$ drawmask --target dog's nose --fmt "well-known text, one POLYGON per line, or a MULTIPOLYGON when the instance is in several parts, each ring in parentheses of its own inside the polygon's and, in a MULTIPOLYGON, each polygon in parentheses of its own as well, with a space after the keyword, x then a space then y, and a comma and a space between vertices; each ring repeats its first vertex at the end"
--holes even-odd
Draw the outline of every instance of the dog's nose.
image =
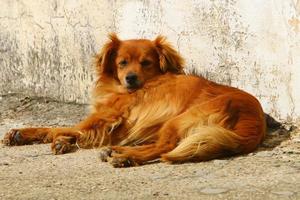
POLYGON ((132 86, 136 85, 138 80, 138 76, 134 73, 129 73, 125 78, 125 79, 128 85, 129 84, 131 86, 132 86))

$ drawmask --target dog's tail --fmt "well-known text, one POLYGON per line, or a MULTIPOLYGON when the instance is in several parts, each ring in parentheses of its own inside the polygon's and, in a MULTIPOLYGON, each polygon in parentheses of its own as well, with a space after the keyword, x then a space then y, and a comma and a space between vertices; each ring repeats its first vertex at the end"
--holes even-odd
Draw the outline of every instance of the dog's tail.
POLYGON ((257 137, 249 136, 243 136, 232 131, 217 125, 212 125, 208 126, 203 126, 197 127, 197 129, 193 131, 193 134, 190 134, 180 142, 178 146, 170 152, 162 155, 162 161, 173 162, 198 161, 204 161, 226 156, 232 155, 240 153, 245 153, 253 151, 256 148, 258 141, 257 137))

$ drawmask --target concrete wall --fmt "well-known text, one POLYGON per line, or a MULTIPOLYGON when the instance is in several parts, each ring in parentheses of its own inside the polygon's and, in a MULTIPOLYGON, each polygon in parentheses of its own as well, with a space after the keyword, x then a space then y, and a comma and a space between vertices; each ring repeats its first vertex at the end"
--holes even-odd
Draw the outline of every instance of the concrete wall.
POLYGON ((0 0, 0 65, 1 69, 0 80, 0 94, 11 92, 24 92, 30 95, 46 96, 66 101, 87 102, 89 90, 93 79, 93 73, 91 69, 91 58, 99 49, 105 40, 107 32, 116 31, 122 39, 141 37, 152 39, 158 34, 166 35, 187 60, 187 72, 197 72, 212 80, 242 88, 258 97, 262 103, 265 111, 280 121, 295 122, 300 120, 300 0, 270 0, 266 1, 256 0, 160 0, 115 0, 21 0, 17 1, 5 0, 0 0))

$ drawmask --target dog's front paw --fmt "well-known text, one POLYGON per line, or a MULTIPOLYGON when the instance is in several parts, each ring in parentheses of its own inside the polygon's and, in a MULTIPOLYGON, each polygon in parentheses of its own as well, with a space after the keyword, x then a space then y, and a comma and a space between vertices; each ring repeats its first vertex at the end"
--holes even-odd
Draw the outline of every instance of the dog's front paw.
POLYGON ((2 141, 3 144, 9 146, 17 145, 21 145, 25 144, 24 139, 22 136, 21 131, 17 129, 11 129, 11 130, 7 132, 4 136, 4 137, 2 141))
POLYGON ((76 138, 68 136, 60 136, 56 138, 55 138, 52 143, 51 145, 52 153, 56 155, 63 154, 76 151, 79 147, 76 144, 76 138))

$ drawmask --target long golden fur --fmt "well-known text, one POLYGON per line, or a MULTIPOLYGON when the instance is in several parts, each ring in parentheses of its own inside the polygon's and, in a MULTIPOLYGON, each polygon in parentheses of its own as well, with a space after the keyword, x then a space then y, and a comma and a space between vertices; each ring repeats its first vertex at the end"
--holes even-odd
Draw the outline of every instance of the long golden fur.
POLYGON ((4 141, 5 145, 17 145, 30 144, 34 142, 52 142, 51 148, 54 154, 60 154, 72 151, 78 147, 85 148, 103 147, 100 152, 100 156, 103 161, 109 161, 114 167, 124 167, 144 164, 149 161, 159 158, 163 161, 172 162, 203 161, 225 156, 252 152, 264 138, 266 126, 263 111, 257 99, 251 95, 239 89, 218 84, 200 77, 183 74, 184 61, 177 51, 168 43, 164 37, 159 36, 153 41, 142 39, 121 41, 115 34, 111 34, 110 39, 96 57, 96 67, 98 78, 93 92, 92 109, 91 114, 83 121, 73 127, 65 128, 34 128, 12 129, 5 136, 4 141))

